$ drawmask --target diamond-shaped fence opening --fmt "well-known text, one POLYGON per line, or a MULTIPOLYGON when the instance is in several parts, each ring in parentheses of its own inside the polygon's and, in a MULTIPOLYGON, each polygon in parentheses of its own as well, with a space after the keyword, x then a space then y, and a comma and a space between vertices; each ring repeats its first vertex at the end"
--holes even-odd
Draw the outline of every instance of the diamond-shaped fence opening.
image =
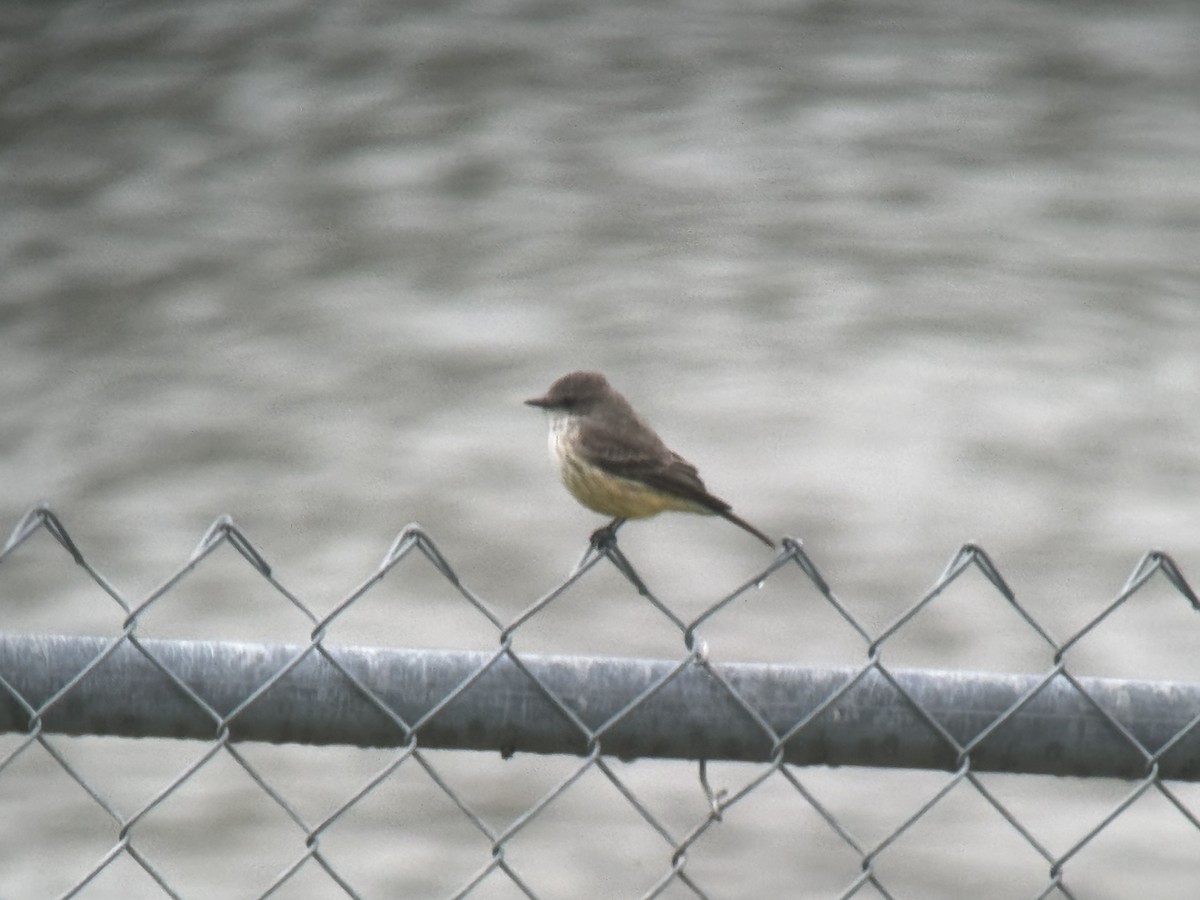
POLYGON ((1159 680, 1193 680, 1196 675, 1196 644, 1197 598, 1171 559, 1159 553, 1149 553, 1140 561, 1114 598, 1099 598, 1087 607, 1088 617, 1063 641, 1064 657, 1074 673, 1107 677, 1159 680))
POLYGON ((712 604, 725 598, 719 593, 694 615, 707 615, 698 628, 708 646, 710 659, 733 661, 751 659, 762 662, 788 665, 801 661, 814 666, 832 666, 865 658, 870 639, 859 626, 845 618, 832 603, 828 602, 800 566, 788 562, 751 589, 712 610, 712 604))
POLYGON ((405 646, 489 650, 494 649, 503 623, 513 612, 501 610, 487 598, 480 597, 462 584, 453 568, 419 526, 411 525, 398 536, 374 571, 347 593, 322 606, 318 617, 322 641, 328 646, 369 644, 374 645, 401 644, 405 646))
POLYGON ((1095 835, 1067 865, 1071 884, 1081 896, 1171 896, 1188 872, 1195 873, 1189 862, 1200 858, 1200 836, 1193 821, 1184 816, 1157 790, 1151 789, 1142 794, 1126 809, 1095 835), (1106 867, 1102 861, 1120 857, 1126 864, 1102 875, 1106 867))
MULTIPOLYGON (((216 540, 203 551, 203 558, 182 573, 171 573, 148 596, 130 598, 139 637, 162 639, 297 643, 306 641, 314 625, 314 614, 301 598, 295 596, 269 572, 258 567, 266 565, 247 558, 229 540, 216 540)), ((125 622, 114 605, 108 633, 119 633, 125 622)))
POLYGON ((931 781, 925 789, 938 799, 904 829, 874 859, 874 869, 881 881, 900 896, 955 899, 962 896, 962 885, 971 884, 976 897, 1035 897, 1045 884, 1045 859, 1019 829, 1010 826, 1001 810, 967 778, 952 783, 931 781))
POLYGON ((980 671, 1029 671, 1050 665, 1056 645, 1042 624, 1030 613, 983 551, 969 544, 956 554, 938 580, 919 601, 886 626, 878 640, 881 654, 888 665, 921 668, 950 665, 980 671), (987 635, 987 641, 979 641, 980 634, 987 635))
MULTIPOLYGON (((802 896, 836 896, 861 870, 861 854, 825 816, 828 811, 807 790, 807 786, 789 779, 787 770, 775 772, 723 812, 719 825, 706 829, 689 850, 688 871, 714 896, 738 896, 739 886, 752 885, 764 896, 781 897, 796 895, 799 888, 802 896)), ((733 785, 747 776, 741 764, 710 765, 708 774, 713 785, 733 785)))
POLYGON ((212 893, 227 896, 239 893, 262 894, 270 885, 274 875, 295 857, 295 846, 304 833, 288 815, 226 752, 213 755, 143 816, 131 832, 138 847, 179 894, 190 896, 212 893), (192 825, 199 809, 199 818, 206 823, 206 856, 188 852, 196 839, 192 825), (222 862, 216 872, 210 870, 213 858, 222 862))
POLYGON ((1074 631, 1017 592, 983 548, 964 544, 928 589, 892 614, 838 594, 803 547, 790 539, 756 571, 687 598, 674 596, 665 565, 639 567, 616 542, 592 546, 562 581, 498 603, 465 584, 430 536, 412 525, 340 596, 308 597, 227 516, 217 520, 189 557, 145 592, 129 596, 93 566, 52 511, 38 507, 19 522, 0 557, 0 897, 119 897, 947 897, 1193 897, 1200 872, 1200 681, 1195 664, 1199 601, 1171 556, 1150 552, 1074 631), (1118 653, 1125 667, 1093 665, 1118 653), (950 658, 961 668, 919 668, 950 658))
POLYGON ((72 558, 73 542, 66 547, 55 538, 62 530, 38 525, 40 519, 28 515, 13 532, 3 552, 3 582, 4 596, 3 619, 5 633, 41 633, 51 621, 57 633, 77 635, 120 634, 122 622, 129 613, 128 606, 80 555, 78 566, 72 558), (48 598, 53 598, 53 615, 48 615, 48 598))
MULTIPOLYGON (((392 895, 451 896, 474 875, 482 860, 489 859, 493 840, 460 806, 456 799, 472 808, 479 794, 463 756, 481 756, 449 751, 418 756, 389 753, 378 757, 372 767, 345 785, 341 798, 355 794, 356 801, 333 819, 320 835, 321 854, 353 885, 369 886, 374 881, 392 895), (372 787, 357 797, 364 785, 372 787), (389 861, 385 868, 378 863, 382 859, 389 861), (388 773, 376 782, 380 772, 388 773)), ((498 778, 490 765, 486 769, 493 785, 498 778)), ((376 751, 359 751, 375 757, 376 751)))
MULTIPOLYGON (((685 655, 679 629, 614 570, 606 566, 592 572, 541 607, 512 631, 513 643, 520 653, 614 656, 620 655, 665 658, 685 655), (606 588, 596 588, 602 582, 606 588), (617 649, 624 646, 623 654, 617 649)), ((519 614, 527 612, 526 606, 519 614)))

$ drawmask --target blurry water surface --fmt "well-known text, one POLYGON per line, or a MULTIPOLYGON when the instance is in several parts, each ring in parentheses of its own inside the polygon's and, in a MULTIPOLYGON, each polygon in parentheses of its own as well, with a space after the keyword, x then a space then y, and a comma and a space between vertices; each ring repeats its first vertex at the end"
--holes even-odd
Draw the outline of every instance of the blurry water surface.
MULTIPOLYGON (((1166 549, 1200 581, 1200 10, 1190 3, 1148 5, 1000 2, 666 4, 274 2, 7 4, 0 12, 0 509, 5 529, 38 500, 49 500, 89 559, 135 600, 179 566, 217 515, 231 513, 293 591, 324 613, 368 574, 405 523, 421 522, 469 586, 513 615, 561 579, 599 520, 564 495, 546 460, 544 422, 520 403, 572 368, 600 368, 743 516, 771 533, 799 536, 844 601, 875 631, 918 598, 963 541, 978 540, 1053 635, 1067 635, 1103 607, 1147 548, 1166 549)), ((327 846, 365 897, 450 894, 489 858, 487 843, 417 774, 396 778, 329 835, 327 846)), ((297 855, 296 833, 264 799, 214 777, 193 787, 143 839, 185 896, 253 896, 297 855), (195 849, 197 809, 213 846, 195 849)), ((688 863, 716 896, 837 896, 859 862, 796 796, 766 790, 688 863)), ((547 896, 638 896, 665 871, 639 817, 604 783, 529 831, 515 865, 547 896)), ((115 829, 54 765, 1 776, 0 894, 25 898, 61 892, 113 845, 115 829)), ((891 876, 903 896, 959 898, 966 877, 986 896, 1033 896, 1046 865, 993 813, 968 803, 941 813, 951 838, 917 837, 891 876)), ((764 547, 715 518, 667 517, 623 530, 622 545, 664 600, 691 616, 765 565, 764 547)), ((228 553, 146 616, 145 635, 303 642, 309 628, 228 553)), ((709 636, 716 659, 859 662, 865 650, 793 579, 737 605, 709 636)), ((1050 654, 981 588, 915 626, 889 659, 905 663, 1042 672, 1050 654)), ((347 643, 491 647, 496 636, 423 566, 413 566, 350 614, 334 634, 347 643)), ((524 632, 526 650, 679 656, 679 634, 604 575, 524 632)), ((5 630, 116 634, 122 616, 45 541, 0 575, 5 630)), ((1200 630, 1166 591, 1085 642, 1073 659, 1080 672, 1196 680, 1200 630)), ((1188 897, 1200 874, 1196 832, 1157 817, 1130 822, 1119 871, 1079 868, 1081 897, 1145 896, 1188 897)), ((252 747, 317 820, 378 770, 387 754, 252 747)), ((447 756, 443 758, 499 824, 512 820, 575 762, 447 756)), ((200 750, 127 741, 120 756, 80 740, 65 744, 125 790, 123 812, 147 801, 200 750)), ((876 840, 919 807, 945 776, 913 775, 899 788, 874 773, 819 773, 847 820, 883 808, 876 840)), ((640 763, 622 769, 682 832, 704 814, 691 769, 640 763)), ((160 896, 142 873, 118 866, 94 883, 87 897, 160 896)), ((1045 839, 1063 853, 1125 787, 1069 787, 1101 812, 1045 839)), ((288 896, 341 896, 317 869, 288 896)), ((996 779, 1037 808, 1046 784, 996 779)))

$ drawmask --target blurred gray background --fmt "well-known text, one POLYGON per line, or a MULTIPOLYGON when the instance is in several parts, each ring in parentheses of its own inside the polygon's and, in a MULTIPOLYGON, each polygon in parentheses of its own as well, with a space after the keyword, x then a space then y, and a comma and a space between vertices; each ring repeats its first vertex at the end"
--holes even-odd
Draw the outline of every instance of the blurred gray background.
MULTIPOLYGON (((1200 580, 1200 10, 1193 4, 983 2, 827 3, 260 2, 5 4, 0 17, 0 528, 46 499, 89 558, 134 603, 178 569, 216 516, 230 512, 293 592, 322 614, 369 576, 401 527, 419 521, 469 586, 511 616, 558 583, 601 520, 567 498, 548 463, 543 417, 520 404, 570 369, 600 369, 741 514, 769 533, 799 537, 840 596, 873 634, 919 597, 964 540, 981 542, 1037 619, 1061 640, 1102 610, 1146 549, 1163 548, 1200 580)), ((185 896, 255 896, 299 851, 294 827, 221 768, 147 819, 143 841, 185 896)), ((331 852, 365 896, 445 896, 488 859, 487 844, 417 772, 396 779, 330 833, 331 852)), ((35 898, 63 891, 113 845, 115 828, 53 762, 23 760, 1 777, 0 895, 35 898)), ((837 896, 859 861, 782 785, 688 862, 715 896, 837 896)), ((610 785, 597 783, 512 850, 513 865, 549 896, 638 896, 664 872, 668 856, 610 785)), ((976 796, 908 846, 889 882, 901 896, 954 898, 969 878, 983 897, 1035 895, 1047 867, 976 796)), ((771 557, 749 536, 716 519, 675 516, 627 526, 621 544, 653 588, 686 619, 762 569, 771 557)), ((706 636, 717 659, 855 664, 866 650, 798 577, 781 577, 713 621, 706 636)), ((309 624, 226 551, 149 611, 139 633, 154 636, 304 642, 309 624)), ((919 619, 889 651, 895 664, 1044 672, 1051 655, 978 579, 919 619)), ((496 633, 416 560, 335 623, 334 640, 401 646, 494 647, 496 633)), ((682 656, 681 637, 612 575, 599 573, 518 636, 526 651, 682 656)), ((1098 850, 1074 871, 1083 897, 1189 897, 1200 874, 1200 836, 1173 810, 1113 830, 1119 867, 1098 850)), ((1152 591, 1072 652, 1079 673, 1196 679, 1200 632, 1177 595, 1152 591)), ((0 571, 4 629, 115 635, 122 613, 43 538, 0 571)), ((944 775, 813 771, 853 826, 878 838, 911 814, 944 775)), ((126 741, 120 752, 78 740, 63 743, 131 812, 201 751, 126 741)), ((526 808, 575 761, 491 758, 440 756, 502 824, 526 808)), ((293 796, 343 801, 389 758, 385 753, 259 749, 293 796)), ((1038 837, 1062 853, 1128 788, 996 779, 1038 807, 1064 810, 1038 837)), ((622 768, 683 832, 704 814, 692 768, 640 763, 622 768)), ((136 868, 119 863, 84 896, 161 896, 136 868)), ((341 896, 318 869, 284 896, 341 896)), ((511 897, 512 887, 489 882, 477 896, 511 897)), ((735 788, 754 772, 731 766, 725 782, 735 788)))

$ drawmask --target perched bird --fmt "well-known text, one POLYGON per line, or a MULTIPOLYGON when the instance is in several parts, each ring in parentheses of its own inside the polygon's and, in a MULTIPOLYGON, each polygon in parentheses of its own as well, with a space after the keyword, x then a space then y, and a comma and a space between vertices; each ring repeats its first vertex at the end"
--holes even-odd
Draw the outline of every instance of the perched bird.
POLYGON ((558 378, 543 397, 527 400, 525 404, 543 409, 550 414, 549 445, 564 485, 581 504, 592 510, 615 518, 593 535, 593 541, 612 537, 626 519, 648 517, 669 509, 723 517, 773 547, 772 539, 733 513, 729 504, 708 492, 695 467, 670 449, 600 373, 579 371, 558 378))

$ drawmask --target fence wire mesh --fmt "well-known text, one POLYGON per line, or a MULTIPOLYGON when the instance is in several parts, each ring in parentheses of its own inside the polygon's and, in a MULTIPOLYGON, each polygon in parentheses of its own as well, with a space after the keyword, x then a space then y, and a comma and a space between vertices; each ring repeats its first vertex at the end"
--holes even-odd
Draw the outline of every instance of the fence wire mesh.
MULTIPOLYGON (((590 548, 564 581, 522 610, 507 613, 466 586, 430 537, 417 526, 406 527, 366 579, 322 610, 283 584, 264 555, 228 517, 218 518, 179 570, 136 600, 91 565, 53 511, 39 506, 20 519, 0 554, 0 806, 0 896, 7 897, 583 897, 1193 897, 1200 879, 1200 682, 1194 675, 1171 682, 1088 678, 1073 661, 1080 647, 1144 597, 1191 615, 1200 601, 1170 556, 1147 552, 1112 599, 1061 640, 1018 597, 980 546, 963 545, 926 593, 881 628, 839 598, 800 543, 789 539, 764 568, 702 605, 662 599, 616 543, 590 548), (1027 641, 1019 659, 1043 659, 1042 668, 1019 676, 905 669, 886 658, 935 607, 957 601, 967 579, 969 600, 1004 610, 1003 627, 982 614, 978 621, 1027 641), (623 589, 642 619, 674 637, 675 655, 655 660, 542 654, 536 626, 603 572, 601 590, 623 589), (438 610, 482 638, 472 651, 365 649, 338 639, 349 617, 398 576, 427 591, 430 582, 401 567, 422 559, 441 585, 438 610), (196 641, 187 626, 159 614, 228 549, 272 610, 259 631, 278 630, 293 642, 196 641), (729 654, 720 632, 778 583, 778 609, 761 625, 788 649, 814 615, 858 659, 836 668, 808 669, 798 641, 789 665, 746 665, 729 654), (57 594, 39 576, 74 566, 85 576, 72 586, 96 615, 44 635, 57 594)), ((432 605, 388 603, 387 615, 422 645, 437 645, 418 620, 432 605)), ((1177 630, 1183 648, 1194 647, 1197 631, 1184 615, 1177 630)))

